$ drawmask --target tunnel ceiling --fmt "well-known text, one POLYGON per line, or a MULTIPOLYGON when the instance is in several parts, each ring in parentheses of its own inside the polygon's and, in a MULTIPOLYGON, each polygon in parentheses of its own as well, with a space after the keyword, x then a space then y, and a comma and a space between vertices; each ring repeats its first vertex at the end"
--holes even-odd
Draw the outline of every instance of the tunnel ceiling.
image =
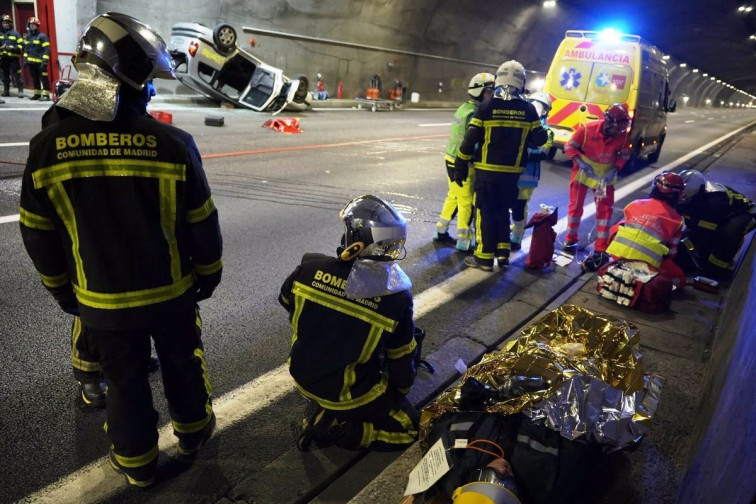
POLYGON ((677 60, 730 84, 752 95, 756 95, 756 41, 748 38, 756 33, 756 0, 658 0, 654 1, 638 0, 626 0, 619 2, 603 2, 604 6, 594 0, 557 0, 558 5, 578 10, 608 26, 615 26, 626 32, 640 35, 677 60), (750 13, 738 12, 740 5, 751 5, 755 8, 750 13))

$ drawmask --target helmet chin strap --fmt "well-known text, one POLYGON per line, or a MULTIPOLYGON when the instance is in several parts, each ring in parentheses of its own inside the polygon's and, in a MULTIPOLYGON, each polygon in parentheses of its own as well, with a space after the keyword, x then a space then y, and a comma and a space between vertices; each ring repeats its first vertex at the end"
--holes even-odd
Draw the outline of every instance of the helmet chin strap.
POLYGON ((348 261, 353 259, 359 255, 365 247, 364 242, 355 242, 348 247, 343 250, 340 254, 340 259, 344 261, 348 261))

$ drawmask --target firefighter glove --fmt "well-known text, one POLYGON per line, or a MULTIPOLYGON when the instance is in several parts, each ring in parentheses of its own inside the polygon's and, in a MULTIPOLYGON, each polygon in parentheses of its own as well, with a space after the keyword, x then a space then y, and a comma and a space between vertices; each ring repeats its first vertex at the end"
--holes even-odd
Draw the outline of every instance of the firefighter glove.
POLYGON ((468 177, 468 161, 462 160, 460 158, 455 158, 454 181, 458 186, 463 187, 463 183, 468 177))

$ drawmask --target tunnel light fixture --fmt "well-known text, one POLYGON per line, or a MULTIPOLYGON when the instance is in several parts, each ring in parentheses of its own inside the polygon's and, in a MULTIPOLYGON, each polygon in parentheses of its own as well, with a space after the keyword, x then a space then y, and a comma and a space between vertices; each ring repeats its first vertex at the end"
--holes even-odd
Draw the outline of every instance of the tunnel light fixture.
POLYGON ((756 34, 753 34, 749 36, 749 40, 756 40, 756 34))
POLYGON ((703 73, 702 75, 703 77, 707 77, 710 75, 707 73, 703 73))
POLYGON ((716 77, 712 76, 711 75, 710 80, 715 80, 715 78, 716 77))
POLYGON ((700 71, 697 69, 693 69, 692 71, 693 73, 697 73, 700 71))
POLYGON ((665 55, 661 57, 663 58, 661 59, 668 60, 670 59, 670 55, 665 55))
POLYGON ((679 65, 680 68, 684 68, 687 67, 687 63, 684 63, 684 62, 679 65))
POLYGON ((556 7, 556 0, 544 0, 543 3, 543 7, 546 8, 552 8, 556 7))
POLYGON ((744 5, 739 6, 737 10, 741 13, 749 13, 752 11, 753 7, 750 5, 748 5, 744 4, 744 5))

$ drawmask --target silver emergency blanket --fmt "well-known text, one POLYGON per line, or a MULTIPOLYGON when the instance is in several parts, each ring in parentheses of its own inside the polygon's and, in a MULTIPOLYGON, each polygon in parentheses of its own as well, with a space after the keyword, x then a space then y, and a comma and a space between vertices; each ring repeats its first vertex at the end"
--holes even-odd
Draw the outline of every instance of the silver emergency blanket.
POLYGON ((348 299, 356 299, 388 295, 411 289, 412 282, 396 261, 378 261, 358 258, 354 262, 348 278, 345 290, 348 299))
POLYGON ((574 440, 581 438, 604 445, 608 453, 638 443, 648 428, 637 420, 650 417, 657 407, 661 391, 662 380, 658 377, 644 377, 645 383, 644 389, 634 393, 624 394, 619 390, 592 376, 576 375, 562 384, 554 394, 532 408, 523 410, 523 414, 537 422, 543 422, 547 427, 559 432, 567 439, 574 440))
POLYGON ((121 82, 98 66, 87 63, 78 63, 77 68, 78 76, 73 84, 58 101, 57 106, 67 109, 90 120, 110 122, 115 118, 118 104, 118 94, 121 82))
POLYGON ((644 373, 643 357, 639 349, 640 336, 637 327, 623 319, 595 313, 578 306, 567 304, 553 311, 521 330, 520 337, 507 343, 498 351, 484 355, 479 364, 469 367, 458 384, 448 389, 422 411, 420 425, 420 441, 425 442, 432 431, 435 419, 447 412, 471 411, 465 406, 465 384, 472 378, 491 391, 489 396, 500 398, 473 410, 508 415, 522 413, 571 439, 600 443, 607 453, 635 444, 647 430, 647 425, 656 411, 663 382, 661 376, 644 373), (529 381, 544 383, 537 387, 512 387, 529 381))

